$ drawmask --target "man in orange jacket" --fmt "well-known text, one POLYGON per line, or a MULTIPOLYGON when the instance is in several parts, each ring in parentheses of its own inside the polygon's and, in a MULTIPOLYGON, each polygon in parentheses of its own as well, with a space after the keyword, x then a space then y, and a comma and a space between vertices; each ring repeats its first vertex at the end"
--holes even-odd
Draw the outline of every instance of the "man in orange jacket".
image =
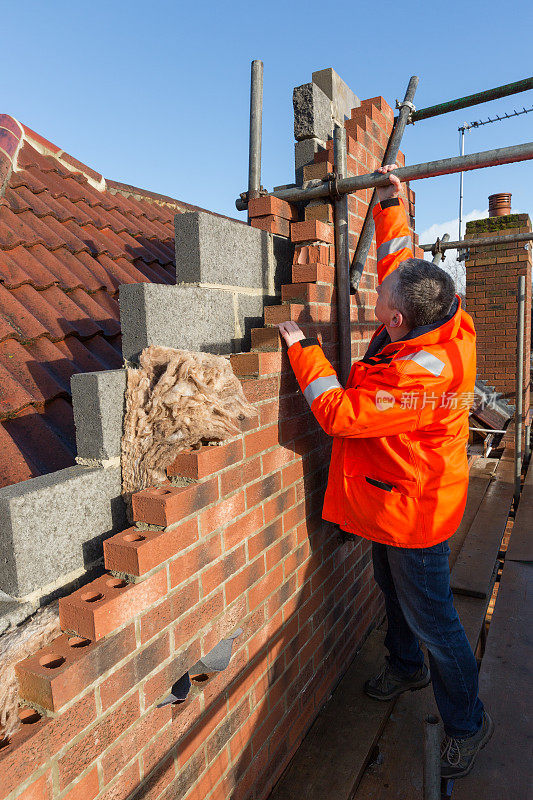
POLYGON ((412 257, 411 237, 404 208, 399 198, 400 183, 392 165, 378 170, 390 177, 390 186, 377 189, 379 202, 374 209, 378 265, 378 281, 375 314, 381 324, 374 333, 364 358, 353 364, 345 390, 316 339, 308 339, 292 320, 279 325, 296 378, 319 424, 334 438, 322 518, 338 524, 343 530, 372 540, 374 575, 385 596, 388 626, 385 644, 389 653, 382 671, 365 683, 365 692, 378 700, 388 700, 405 691, 422 688, 431 681, 446 733, 441 752, 441 771, 444 778, 460 778, 470 771, 477 753, 493 733, 493 723, 478 696, 477 664, 454 606, 449 580, 447 539, 455 532, 465 509, 468 483, 468 414, 473 398, 476 369, 475 332, 472 319, 462 307, 451 277, 436 265, 412 257), (425 665, 419 639, 428 647, 431 673, 425 665))

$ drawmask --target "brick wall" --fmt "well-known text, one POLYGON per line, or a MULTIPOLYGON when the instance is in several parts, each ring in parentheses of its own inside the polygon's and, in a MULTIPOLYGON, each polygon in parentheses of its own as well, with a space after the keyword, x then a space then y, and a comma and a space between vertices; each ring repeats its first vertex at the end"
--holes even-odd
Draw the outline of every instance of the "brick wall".
MULTIPOLYGON (((298 389, 274 323, 291 318, 297 320, 307 335, 319 335, 327 355, 336 363, 337 347, 332 216, 328 203, 308 208, 302 221, 286 203, 259 199, 251 209, 255 226, 290 234, 295 245, 292 283, 282 287, 282 305, 265 307, 264 326, 252 330, 252 351, 231 356, 232 364, 258 414, 233 441, 178 455, 164 487, 141 490, 133 499, 135 525, 104 542, 106 573, 60 601, 62 636, 17 667, 24 708, 22 730, 0 748, 0 800, 135 800, 265 800, 323 704, 371 628, 383 617, 383 603, 372 576, 369 541, 340 543, 337 530, 320 519, 331 442, 318 427, 298 389), (183 673, 237 627, 241 627, 228 668, 193 686, 187 700, 180 705, 154 708, 183 673)), ((382 98, 365 101, 347 124, 350 173, 367 173, 380 163, 394 114, 382 98)), ((361 356, 375 326, 375 247, 357 293, 352 299, 353 356, 361 356)), ((350 242, 354 247, 370 197, 369 191, 350 200, 350 242)), ((317 153, 313 174, 329 169, 327 157, 317 153)))
MULTIPOLYGON (((532 261, 530 244, 524 243, 512 243, 471 249, 469 259, 466 263, 466 307, 474 319, 477 335, 477 349, 478 375, 495 387, 497 391, 514 403, 517 342, 517 293, 518 275, 526 276, 526 314, 524 358, 524 414, 527 422, 530 405, 531 308, 531 279, 532 261)), ((467 223, 465 239, 471 239, 490 236, 502 236, 531 231, 531 222, 527 214, 514 214, 475 221, 467 223)))

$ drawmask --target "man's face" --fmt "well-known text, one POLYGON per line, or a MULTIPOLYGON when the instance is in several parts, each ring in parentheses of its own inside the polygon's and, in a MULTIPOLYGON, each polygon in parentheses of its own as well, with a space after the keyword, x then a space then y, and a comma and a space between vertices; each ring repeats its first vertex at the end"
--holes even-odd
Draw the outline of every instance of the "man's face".
POLYGON ((379 322, 390 328, 393 318, 402 314, 395 308, 391 307, 390 296, 397 279, 396 270, 386 277, 380 285, 378 285, 376 290, 378 295, 375 308, 375 315, 379 322))

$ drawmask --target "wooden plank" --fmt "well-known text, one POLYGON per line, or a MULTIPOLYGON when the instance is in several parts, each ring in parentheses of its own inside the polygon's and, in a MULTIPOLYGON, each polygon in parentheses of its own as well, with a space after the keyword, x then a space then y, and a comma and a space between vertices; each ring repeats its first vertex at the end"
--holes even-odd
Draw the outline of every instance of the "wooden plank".
POLYGON ((533 564, 506 560, 480 671, 480 694, 495 722, 495 731, 491 740, 479 756, 471 774, 455 783, 452 800, 501 800, 507 798, 522 800, 533 797, 533 787, 531 779, 531 710, 533 706, 533 692, 531 678, 531 665, 533 661, 532 613, 533 601, 533 564))
POLYGON ((352 800, 417 800, 423 798, 423 719, 429 713, 437 713, 431 685, 425 689, 414 692, 406 692, 399 697, 378 743, 379 753, 377 762, 368 767, 352 800))
POLYGON ((394 704, 393 701, 385 702, 376 701, 364 694, 363 685, 366 679, 376 672, 384 657, 384 631, 376 630, 369 637, 334 692, 330 700, 324 707, 285 771, 269 796, 269 800, 345 800, 351 797, 394 704))
POLYGON ((533 562, 533 539, 531 534, 533 525, 533 457, 530 462, 522 490, 506 556, 506 560, 522 561, 529 562, 533 562))
POLYGON ((477 651, 476 650, 481 631, 484 623, 489 602, 492 591, 492 584, 491 589, 487 597, 483 598, 471 597, 463 595, 457 595, 454 599, 454 604, 464 629, 473 652, 477 651))
POLYGON ((467 500, 464 513, 460 524, 457 530, 449 540, 450 552, 449 562, 452 569, 465 540, 471 525, 476 515, 497 464, 497 459, 478 458, 471 468, 469 475, 469 482, 467 500))
POLYGON ((488 487, 451 574, 451 586, 454 593, 483 598, 489 596, 494 568, 510 509, 514 491, 513 478, 513 462, 500 459, 494 478, 488 487))

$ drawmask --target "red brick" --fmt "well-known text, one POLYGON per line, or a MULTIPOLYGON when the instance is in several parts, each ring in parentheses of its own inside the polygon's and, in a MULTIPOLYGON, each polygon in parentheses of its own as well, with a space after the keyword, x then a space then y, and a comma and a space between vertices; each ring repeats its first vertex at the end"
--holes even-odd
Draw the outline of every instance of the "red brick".
MULTIPOLYGON (((17 798, 17 800, 50 800, 52 796, 52 775, 51 770, 49 770, 24 790, 17 798)), ((98 791, 98 780, 96 783, 97 788, 96 793, 88 793, 85 795, 79 794, 70 796, 71 794, 66 795, 66 800, 92 800, 96 795, 98 791)), ((3 787, 0 787, 1 792, 3 787)))
POLYGON ((123 666, 110 674, 100 685, 100 694, 103 712, 122 698, 134 686, 142 680, 170 656, 170 649, 169 634, 165 633, 136 654, 123 666))
POLYGON ((257 585, 250 589, 249 594, 249 605, 251 611, 262 603, 283 581, 283 566, 280 564, 264 577, 261 579, 257 585))
POLYGON ((100 722, 88 733, 67 751, 58 761, 59 775, 59 787, 61 791, 76 777, 83 771, 109 746, 138 719, 140 713, 139 696, 135 693, 125 701, 113 712, 100 722))
POLYGON ((276 352, 242 353, 230 355, 230 361, 234 374, 240 377, 260 376, 281 373, 282 365, 282 353, 278 351, 276 352))
POLYGON ((222 553, 222 546, 220 533, 208 538, 202 538, 198 545, 173 561, 169 565, 171 588, 174 588, 180 584, 188 581, 192 576, 196 575, 205 567, 217 559, 222 553))
POLYGON ((158 488, 148 488, 134 494, 132 498, 133 516, 136 521, 159 525, 168 526, 210 504, 218 499, 218 482, 216 477, 204 482, 180 488, 174 487, 169 482, 158 488))
POLYGON ((52 644, 38 651, 15 666, 21 698, 48 710, 57 712, 68 702, 81 693, 103 673, 112 667, 136 649, 134 625, 130 625, 122 631, 106 640, 98 643, 92 642, 88 639, 63 634, 55 639, 52 644))
POLYGON ((298 214, 296 206, 292 205, 286 201, 273 196, 266 196, 250 200, 248 206, 248 216, 254 218, 269 215, 273 215, 288 220, 294 221, 298 219, 298 214))
POLYGON ((246 491, 246 504, 249 509, 261 503, 281 489, 281 476, 279 472, 275 472, 270 474, 248 487, 246 491))
POLYGON ((331 257, 330 247, 324 244, 318 245, 315 244, 311 245, 299 245, 295 246, 295 250, 293 258, 293 265, 316 265, 314 264, 327 265, 330 263, 331 257))
POLYGON ((245 554, 244 545, 229 553, 225 554, 223 558, 203 572, 201 579, 204 596, 210 593, 228 579, 232 575, 244 566, 245 562, 245 554))
MULTIPOLYGON (((97 769, 95 765, 83 778, 78 779, 72 789, 63 796, 62 800, 93 800, 99 792, 99 785, 97 769)), ((41 797, 36 797, 36 800, 41 800, 41 797)))
POLYGON ((230 604, 238 597, 246 592, 250 586, 262 577, 265 572, 265 568, 264 557, 260 557, 246 567, 226 583, 225 588, 226 603, 230 604))
POLYGON ((179 591, 174 593, 156 606, 152 608, 140 618, 141 641, 143 644, 151 638, 169 625, 176 619, 191 609, 199 600, 199 581, 197 577, 196 579, 184 586, 180 587, 179 591))
POLYGON ((266 377, 242 380, 242 387, 246 398, 251 404, 273 399, 279 395, 280 380, 279 376, 275 377, 266 377))
POLYGON ((288 238, 290 235, 290 224, 289 220, 279 217, 271 215, 266 216, 261 216, 250 219, 250 225, 253 227, 264 230, 270 233, 283 236, 288 238))
POLYGON ((328 173, 332 173, 334 169, 333 163, 328 161, 329 162, 322 162, 306 165, 303 168, 303 175, 304 181, 314 180, 324 178, 328 173))
POLYGON ((245 448, 246 458, 248 458, 270 448, 278 444, 278 425, 273 425, 269 427, 256 432, 250 433, 245 436, 245 448))
POLYGON ((11 737, 9 744, 0 748, 0 773, 2 777, 2 798, 7 795, 35 772, 39 765, 45 764, 50 755, 50 748, 48 734, 50 723, 47 719, 36 713, 32 714, 30 710, 26 709, 25 721, 20 730, 11 737))
POLYGON ((274 518, 278 516, 284 511, 294 505, 296 496, 294 487, 290 487, 290 488, 268 501, 264 505, 264 513, 265 523, 269 524, 274 518))
POLYGON ((283 302, 309 303, 329 303, 335 301, 334 290, 332 286, 317 285, 313 282, 307 283, 299 282, 294 284, 287 284, 282 286, 282 298, 283 302))
POLYGON ((139 761, 137 760, 126 768, 119 778, 108 788, 103 793, 98 800, 128 800, 136 788, 140 783, 140 768, 139 761))
POLYGON ((218 444, 205 445, 195 450, 187 450, 179 453, 171 466, 167 468, 167 475, 172 476, 178 475, 193 479, 203 479, 231 465, 236 463, 242 459, 242 439, 218 444))
POLYGON ((199 641, 195 640, 184 650, 178 653, 172 661, 166 664, 156 673, 149 678, 144 685, 144 693, 145 709, 159 701, 169 694, 170 688, 177 679, 186 672, 199 660, 201 653, 199 641))
POLYGON ((97 640, 111 633, 162 598, 167 593, 167 583, 166 570, 162 569, 138 584, 128 584, 107 574, 91 582, 67 597, 59 599, 60 624, 63 630, 72 631, 81 636, 97 640))
POLYGON ((305 207, 304 212, 305 220, 318 220, 323 222, 332 223, 334 222, 333 207, 330 203, 322 203, 315 205, 309 205, 305 207))
MULTIPOLYGON (((166 756, 170 755, 174 744, 174 738, 172 734, 172 729, 171 725, 167 725, 158 736, 153 739, 144 750, 142 757, 145 775, 149 774, 166 756)), ((169 714, 172 715, 172 710, 169 714)))
POLYGON ((261 474, 261 459, 259 456, 224 472, 221 477, 221 496, 225 496, 232 493, 238 489, 245 486, 252 481, 258 478, 261 474))
POLYGON ((167 706, 159 709, 154 708, 133 726, 129 729, 127 734, 116 744, 109 749, 101 759, 104 777, 104 783, 107 784, 115 777, 125 764, 132 760, 136 755, 171 719, 172 714, 171 707, 167 706))
POLYGON ((293 450, 288 447, 281 446, 262 455, 263 472, 265 475, 269 474, 275 470, 279 469, 288 463, 292 462, 295 458, 295 454, 293 450))
POLYGON ((294 242, 309 241, 319 241, 332 244, 334 243, 334 233, 333 226, 316 220, 293 223, 291 225, 291 239, 294 242))
POLYGON ((203 538, 211 532, 228 524, 245 511, 245 492, 241 491, 219 502, 204 512, 200 516, 200 528, 203 538))
POLYGON ((96 701, 94 691, 90 691, 81 699, 70 706, 68 710, 63 710, 57 717, 53 719, 48 727, 48 735, 50 752, 55 755, 59 750, 72 741, 72 739, 87 728, 97 718, 96 709, 96 701))
POLYGON ((247 514, 239 520, 226 528, 223 534, 224 543, 224 547, 226 551, 230 550, 237 545, 246 540, 262 526, 263 522, 263 515, 261 507, 253 509, 247 514))
POLYGON ((281 349, 281 340, 279 332, 277 328, 261 328, 252 328, 251 333, 251 342, 253 351, 268 352, 279 350, 281 349))
POLYGON ((135 576, 142 576, 174 555, 189 546, 199 538, 197 517, 167 531, 138 530, 134 526, 104 541, 104 556, 106 569, 125 573, 135 576))
POLYGON ((279 519, 253 535, 248 540, 248 556, 250 560, 252 560, 257 557, 260 553, 271 545, 282 535, 282 520, 279 519))
POLYGON ((292 265, 292 279, 293 283, 318 282, 332 284, 335 279, 335 267, 317 263, 313 264, 292 265))
POLYGON ((265 307, 264 314, 265 325, 277 325, 282 322, 291 321, 295 321, 300 323, 310 321, 309 309, 303 303, 285 303, 281 305, 274 305, 265 307))

